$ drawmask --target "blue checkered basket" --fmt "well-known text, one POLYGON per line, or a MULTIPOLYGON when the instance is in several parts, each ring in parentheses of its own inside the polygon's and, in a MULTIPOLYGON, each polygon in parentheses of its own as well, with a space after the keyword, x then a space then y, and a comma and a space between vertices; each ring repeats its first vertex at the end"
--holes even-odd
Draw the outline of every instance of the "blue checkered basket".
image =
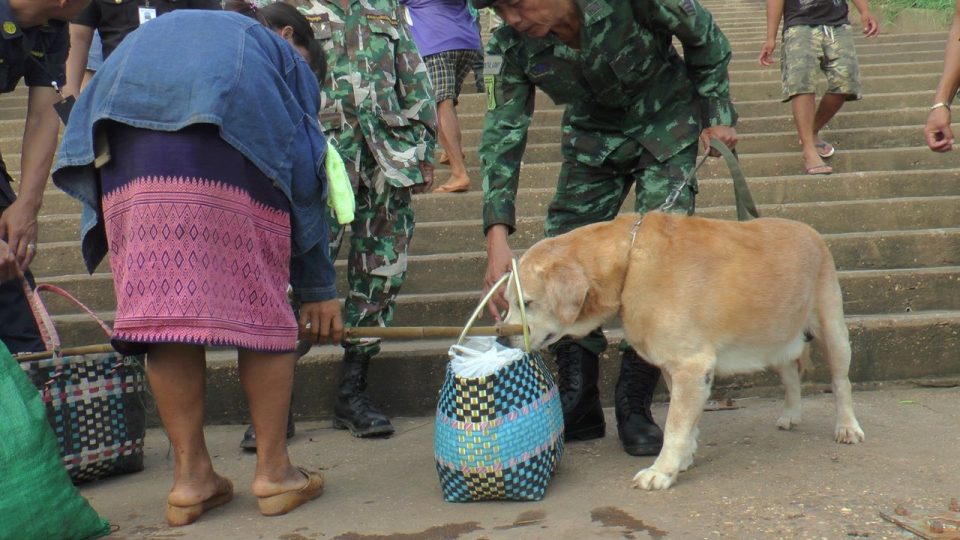
MULTIPOLYGON (((484 377, 468 378, 455 375, 448 363, 445 381, 440 392, 435 425, 435 455, 437 469, 444 498, 451 503, 490 500, 541 500, 563 454, 563 417, 557 386, 539 354, 530 351, 524 315, 525 353, 523 357, 484 377)), ((491 290, 478 307, 459 338, 461 344, 470 327, 493 293, 510 277, 507 273, 491 290)), ((520 297, 519 284, 515 282, 520 297)))

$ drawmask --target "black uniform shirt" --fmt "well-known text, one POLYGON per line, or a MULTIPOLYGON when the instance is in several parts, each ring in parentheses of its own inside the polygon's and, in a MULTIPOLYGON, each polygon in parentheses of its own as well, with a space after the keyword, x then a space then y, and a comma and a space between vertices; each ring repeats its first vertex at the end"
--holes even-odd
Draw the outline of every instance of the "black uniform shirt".
POLYGON ((64 22, 51 20, 48 24, 24 29, 13 15, 8 0, 0 0, 0 93, 13 92, 22 77, 28 86, 50 86, 53 79, 62 86, 65 79, 65 63, 69 45, 68 25, 64 22))
POLYGON ((93 28, 99 30, 102 42, 103 58, 106 59, 128 34, 137 29, 140 23, 139 7, 146 7, 155 9, 158 16, 177 9, 220 9, 220 0, 92 0, 88 6, 75 18, 74 23, 93 28))

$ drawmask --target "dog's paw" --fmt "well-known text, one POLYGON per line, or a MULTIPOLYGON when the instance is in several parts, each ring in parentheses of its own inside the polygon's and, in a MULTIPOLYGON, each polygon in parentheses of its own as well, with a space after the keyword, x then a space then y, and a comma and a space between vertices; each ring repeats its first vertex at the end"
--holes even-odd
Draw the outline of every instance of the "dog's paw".
POLYGON ((865 440, 865 435, 859 424, 855 422, 851 425, 842 425, 838 424, 835 430, 835 439, 837 443, 852 444, 856 444, 865 440))
POLYGON ((672 475, 666 474, 651 468, 646 468, 637 473, 633 479, 633 487, 646 490, 662 490, 671 487, 675 482, 676 474, 672 475))
POLYGON ((785 411, 777 420, 776 425, 778 429, 790 431, 801 422, 801 417, 799 413, 789 412, 785 411))

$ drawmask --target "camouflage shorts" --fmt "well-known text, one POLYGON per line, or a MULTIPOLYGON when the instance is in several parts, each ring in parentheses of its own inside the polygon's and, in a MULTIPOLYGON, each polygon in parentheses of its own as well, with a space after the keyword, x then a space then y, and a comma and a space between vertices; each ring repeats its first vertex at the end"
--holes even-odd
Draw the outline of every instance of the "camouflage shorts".
POLYGON ((855 50, 852 30, 850 25, 832 26, 793 26, 786 29, 782 35, 781 58, 781 69, 783 88, 783 102, 789 101, 796 94, 815 93, 819 73, 823 72, 827 80, 827 93, 844 94, 847 100, 856 100, 861 98, 861 87, 859 77, 859 68, 855 50))

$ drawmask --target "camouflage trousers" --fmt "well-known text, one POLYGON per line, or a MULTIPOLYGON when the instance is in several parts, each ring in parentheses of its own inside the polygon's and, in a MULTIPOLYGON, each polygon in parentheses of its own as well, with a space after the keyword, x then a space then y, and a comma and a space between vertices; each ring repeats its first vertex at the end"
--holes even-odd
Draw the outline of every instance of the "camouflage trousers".
MULTIPOLYGON (((356 167, 352 175, 356 205, 354 222, 350 223, 349 250, 347 261, 347 277, 348 291, 345 301, 344 322, 346 327, 365 327, 390 326, 395 313, 397 296, 406 277, 408 248, 414 232, 414 213, 411 203, 411 192, 409 187, 400 188, 384 183, 380 192, 373 190, 379 167, 369 150, 362 150, 359 164, 347 163, 348 168, 356 167)), ((331 228, 330 254, 335 260, 343 242, 347 226, 339 225, 331 213, 328 220, 331 228)), ((372 356, 380 351, 380 339, 354 339, 344 341, 343 346, 358 349, 362 353, 372 356)))
MULTIPOLYGON (((611 220, 619 213, 631 190, 635 188, 633 211, 642 213, 659 208, 671 192, 693 174, 699 146, 695 143, 664 162, 658 162, 635 141, 627 141, 607 157, 602 167, 597 168, 566 160, 562 165, 556 193, 549 207, 545 227, 545 236, 551 237, 559 235, 584 225, 611 220)), ((670 211, 692 215, 695 208, 696 183, 694 178, 693 186, 685 188, 670 211)), ((601 354, 607 347, 607 341, 601 330, 597 329, 577 341, 579 345, 595 354, 601 354)), ((620 350, 627 349, 624 341, 620 350)))

